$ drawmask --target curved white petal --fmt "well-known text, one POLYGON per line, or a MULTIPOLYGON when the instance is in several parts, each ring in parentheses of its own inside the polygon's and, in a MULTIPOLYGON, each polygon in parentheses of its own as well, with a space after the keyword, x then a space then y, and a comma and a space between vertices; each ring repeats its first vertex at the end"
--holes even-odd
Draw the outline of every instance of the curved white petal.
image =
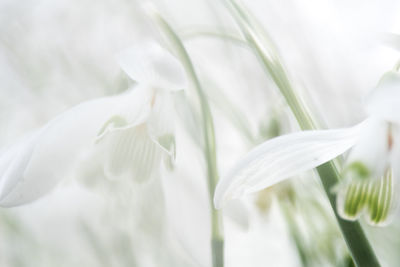
POLYGON ((378 85, 371 94, 367 97, 366 101, 366 105, 367 111, 370 115, 386 120, 390 122, 400 123, 400 73, 394 71, 390 71, 385 74, 380 81, 378 85))
MULTIPOLYGON (((52 189, 60 179, 64 177, 73 169, 83 150, 92 144, 105 122, 110 118, 110 114, 118 114, 123 116, 129 113, 128 121, 142 117, 129 111, 131 103, 140 102, 141 92, 136 90, 131 90, 123 94, 112 97, 107 97, 85 102, 64 112, 48 123, 28 141, 26 140, 16 144, 0 156, 0 166, 5 169, 0 170, 0 206, 10 207, 30 202, 40 197, 52 189)), ((141 111, 140 107, 135 111, 141 111)))
POLYGON ((30 159, 33 152, 38 135, 38 131, 36 131, 26 136, 16 144, 10 147, 1 154, 0 159, 0 199, 11 191, 15 185, 15 177, 22 177, 25 170, 25 167, 28 163, 30 159))
POLYGON ((125 94, 125 97, 121 97, 118 101, 120 102, 115 104, 115 108, 108 110, 109 117, 104 121, 104 125, 99 129, 98 136, 97 140, 99 140, 115 129, 128 129, 143 123, 148 120, 152 113, 152 107, 155 95, 156 95, 155 90, 151 88, 147 85, 139 84, 125 94))
POLYGON ((132 79, 139 83, 142 83, 164 89, 173 90, 184 89, 186 86, 186 79, 183 67, 177 59, 165 49, 153 42, 143 42, 124 51, 118 55, 118 60, 121 67, 132 79))
POLYGON ((220 181, 217 186, 214 201, 215 207, 220 208, 228 199, 237 198, 245 194, 257 191, 277 183, 285 179, 304 171, 309 170, 334 158, 343 153, 354 145, 359 135, 361 124, 352 127, 344 129, 313 131, 305 131, 281 136, 270 140, 260 145, 251 151, 230 170, 220 181))
POLYGON ((344 168, 346 176, 352 176, 352 178, 368 179, 371 178, 377 179, 382 177, 389 163, 389 124, 381 119, 374 117, 370 117, 365 121, 357 144, 353 147, 346 161, 345 168, 344 168))

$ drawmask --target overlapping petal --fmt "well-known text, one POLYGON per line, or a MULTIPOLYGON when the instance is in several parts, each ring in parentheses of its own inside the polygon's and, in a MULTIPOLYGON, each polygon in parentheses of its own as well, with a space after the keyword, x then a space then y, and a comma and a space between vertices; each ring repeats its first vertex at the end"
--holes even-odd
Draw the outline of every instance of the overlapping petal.
POLYGON ((393 212, 395 204, 394 197, 395 193, 394 186, 395 181, 393 175, 392 170, 388 169, 380 179, 351 179, 343 184, 338 194, 337 208, 340 216, 348 220, 356 220, 364 213, 368 223, 372 225, 387 225, 388 219, 393 212))
POLYGON ((176 146, 174 130, 175 128, 175 119, 176 115, 175 110, 173 104, 173 94, 164 90, 159 92, 158 96, 155 99, 153 105, 153 111, 148 121, 148 131, 151 139, 161 147, 166 153, 164 153, 164 162, 166 167, 170 170, 174 168, 174 161, 176 157, 176 146))
POLYGON ((214 201, 216 207, 220 208, 228 199, 237 198, 245 194, 257 191, 277 183, 283 180, 299 173, 316 167, 321 164, 333 159, 347 150, 354 145, 359 136, 362 123, 353 127, 333 130, 307 131, 290 134, 278 137, 270 140, 260 145, 251 151, 230 170, 221 180, 217 186, 214 201))
POLYGON ((73 170, 77 161, 84 150, 93 143, 100 130, 109 119, 110 114, 130 115, 125 120, 132 122, 147 116, 143 110, 143 105, 130 110, 131 103, 143 101, 142 91, 131 90, 118 96, 106 97, 86 102, 74 107, 59 115, 29 137, 14 145, 0 155, 0 206, 15 206, 30 202, 40 197, 52 189, 59 181, 73 170))
POLYGON ((173 125, 168 121, 172 104, 168 99, 171 90, 183 89, 186 85, 185 73, 179 61, 167 51, 154 43, 148 42, 136 46, 122 53, 119 58, 120 65, 127 74, 138 83, 136 87, 118 96, 101 98, 83 103, 61 114, 33 134, 8 149, 1 152, 0 157, 0 206, 16 206, 35 200, 53 188, 59 180, 72 171, 79 159, 91 154, 83 151, 92 148, 94 143, 106 142, 111 146, 109 151, 100 150, 109 153, 110 157, 102 157, 107 171, 117 175, 128 172, 139 180, 152 175, 161 159, 163 153, 173 154, 174 142, 172 136, 173 125))

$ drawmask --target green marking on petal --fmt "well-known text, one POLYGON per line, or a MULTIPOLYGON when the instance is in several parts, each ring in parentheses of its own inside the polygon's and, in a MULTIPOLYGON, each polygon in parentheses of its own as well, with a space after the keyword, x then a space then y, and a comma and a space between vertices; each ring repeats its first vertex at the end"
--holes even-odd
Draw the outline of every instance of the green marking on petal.
POLYGON ((392 182, 393 177, 392 176, 392 172, 390 172, 390 174, 387 178, 386 188, 387 192, 385 202, 385 207, 383 217, 384 221, 388 216, 390 211, 391 206, 393 205, 393 201, 392 194, 393 194, 392 190, 393 180, 392 182))
POLYGON ((348 217, 352 219, 355 219, 357 215, 357 213, 354 209, 354 202, 358 201, 357 200, 357 183, 353 183, 351 184, 350 184, 347 190, 345 206, 345 212, 348 217))
POLYGON ((371 173, 371 172, 369 169, 363 162, 359 161, 355 161, 350 164, 350 166, 349 164, 345 170, 346 174, 347 172, 351 172, 356 178, 366 179, 370 177, 371 173))
POLYGON ((369 215, 368 222, 373 225, 380 225, 386 222, 386 221, 389 216, 390 211, 392 210, 393 200, 393 192, 392 188, 393 184, 392 171, 388 169, 383 178, 375 182, 375 189, 371 198, 370 201, 369 215))
POLYGON ((358 210, 361 211, 363 207, 364 203, 366 203, 368 199, 368 192, 369 192, 371 187, 369 183, 363 183, 361 190, 362 191, 360 197, 361 198, 359 204, 358 210))
POLYGON ((369 200, 369 220, 372 224, 374 222, 374 218, 377 216, 377 211, 379 207, 378 204, 379 198, 378 198, 380 190, 380 185, 378 184, 374 186, 369 200))
POLYGON ((372 225, 380 225, 384 224, 389 216, 390 211, 392 210, 393 200, 393 192, 392 188, 393 184, 392 172, 389 168, 381 179, 369 179, 365 180, 353 179, 342 188, 342 194, 339 194, 339 197, 343 197, 343 201, 338 201, 338 205, 343 205, 343 209, 338 207, 341 212, 342 217, 349 220, 356 220, 364 211, 368 223, 372 225))
POLYGON ((353 216, 357 216, 360 212, 362 209, 364 203, 363 200, 364 191, 363 190, 364 184, 363 184, 359 182, 359 183, 356 184, 353 197, 351 204, 352 206, 351 213, 355 215, 353 216))

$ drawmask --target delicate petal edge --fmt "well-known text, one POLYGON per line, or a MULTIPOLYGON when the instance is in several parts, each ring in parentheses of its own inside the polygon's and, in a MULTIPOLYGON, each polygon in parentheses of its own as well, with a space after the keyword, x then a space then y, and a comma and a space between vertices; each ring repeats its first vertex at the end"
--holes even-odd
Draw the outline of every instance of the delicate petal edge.
POLYGON ((233 198, 237 198, 245 194, 257 191, 277 183, 301 172, 312 169, 334 158, 343 153, 353 146, 358 139, 363 122, 353 127, 349 128, 331 130, 309 131, 299 132, 278 137, 267 141, 252 150, 238 162, 234 166, 220 181, 217 186, 214 197, 214 204, 216 208, 221 208, 226 201, 233 198))

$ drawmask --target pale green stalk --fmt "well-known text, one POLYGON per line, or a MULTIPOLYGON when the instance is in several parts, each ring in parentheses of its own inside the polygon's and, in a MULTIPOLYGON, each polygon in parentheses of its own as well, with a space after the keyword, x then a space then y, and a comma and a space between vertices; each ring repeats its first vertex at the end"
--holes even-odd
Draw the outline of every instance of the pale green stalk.
POLYGON ((211 242, 213 267, 223 267, 224 263, 224 241, 221 229, 222 225, 222 216, 214 207, 213 202, 213 198, 218 179, 217 161, 216 154, 215 134, 212 116, 208 101, 203 90, 189 55, 186 50, 180 38, 173 29, 159 14, 154 16, 158 24, 174 48, 177 55, 180 59, 189 77, 193 84, 200 103, 203 130, 204 144, 204 154, 207 165, 207 170, 209 199, 211 214, 212 239, 211 242))
MULTIPOLYGON (((294 90, 272 42, 257 21, 246 11, 233 0, 226 0, 229 8, 234 18, 251 47, 265 69, 279 89, 287 102, 302 129, 305 130, 317 129, 316 125, 310 113, 305 106, 294 90)), ((346 243, 357 266, 364 267, 375 267, 380 265, 376 256, 359 223, 343 220, 338 214, 336 208, 336 196, 333 190, 334 186, 339 182, 340 178, 337 168, 334 162, 330 161, 316 168, 333 210, 346 243)))

